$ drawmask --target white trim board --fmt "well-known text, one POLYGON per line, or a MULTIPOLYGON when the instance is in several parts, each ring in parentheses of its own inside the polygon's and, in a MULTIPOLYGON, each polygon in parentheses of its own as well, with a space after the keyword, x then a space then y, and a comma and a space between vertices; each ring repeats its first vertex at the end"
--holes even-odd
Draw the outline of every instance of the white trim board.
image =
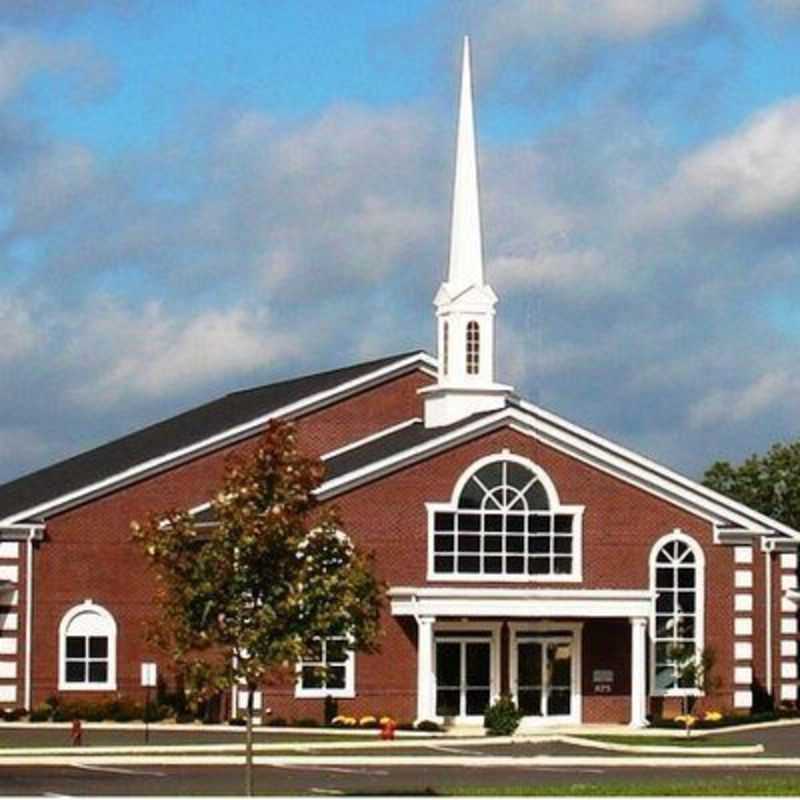
POLYGON ((382 382, 395 374, 399 375, 412 371, 415 367, 436 369, 437 361, 424 352, 418 352, 371 372, 327 390, 304 398, 188 446, 147 461, 94 483, 15 513, 0 520, 0 527, 7 526, 47 512, 53 513, 63 510, 71 505, 165 469, 184 460, 235 442, 252 434, 273 419, 281 417, 288 418, 312 411, 382 382))
POLYGON ((524 408, 508 407, 474 421, 467 420, 462 427, 323 483, 317 491, 319 499, 326 499, 455 446, 461 442, 506 426, 555 448, 591 466, 663 499, 717 525, 736 524, 756 535, 778 530, 793 539, 800 541, 800 533, 776 521, 771 520, 660 466, 567 423, 552 415, 542 416, 538 409, 535 414, 528 410, 529 404, 523 404, 524 408), (771 527, 768 532, 764 527, 765 522, 771 527))
POLYGON ((648 590, 519 589, 508 588, 436 587, 397 587, 389 590, 391 613, 395 616, 465 617, 544 618, 565 617, 570 618, 649 617, 655 593, 648 590))

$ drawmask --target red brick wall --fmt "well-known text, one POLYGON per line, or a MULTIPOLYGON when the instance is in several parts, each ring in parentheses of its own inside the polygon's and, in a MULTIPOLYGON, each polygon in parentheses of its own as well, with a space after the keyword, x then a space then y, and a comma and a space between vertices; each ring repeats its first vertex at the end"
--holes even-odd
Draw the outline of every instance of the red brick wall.
MULTIPOLYGON (((509 448, 513 453, 527 456, 544 468, 555 483, 562 503, 585 505, 583 536, 583 584, 545 584, 548 588, 625 589, 649 589, 649 553, 656 540, 678 527, 694 538, 706 555, 706 597, 705 620, 706 642, 718 654, 715 672, 723 682, 715 696, 707 701, 711 706, 729 708, 732 704, 732 610, 733 558, 731 548, 713 545, 711 523, 514 431, 504 430, 486 436, 337 497, 334 502, 341 508, 348 533, 363 547, 376 553, 376 567, 381 577, 393 586, 427 585, 427 524, 425 501, 448 501, 459 475, 480 457, 509 448)), ((587 721, 627 720, 629 712, 630 628, 628 621, 591 622, 586 624, 584 650, 584 713, 587 721), (614 668, 617 678, 613 694, 601 696, 589 691, 592 669, 614 668), (614 652, 609 652, 609 640, 614 642, 614 652)), ((404 685, 415 686, 415 659, 393 661, 396 620, 388 619, 386 631, 386 651, 391 653, 392 676, 405 669, 404 685)), ((361 670, 357 680, 375 681, 361 670)), ((451 587, 459 582, 438 582, 451 587)), ((376 662, 378 670, 384 670, 382 662, 376 662)), ((538 585, 534 582, 514 586, 538 585)))
MULTIPOLYGON (((88 598, 105 607, 116 619, 120 632, 118 648, 118 690, 125 694, 139 693, 139 663, 144 660, 156 660, 156 655, 143 642, 145 621, 152 612, 153 585, 137 547, 130 540, 130 521, 145 519, 148 513, 176 507, 191 507, 206 501, 220 482, 227 456, 253 447, 256 437, 196 459, 95 500, 49 520, 47 527, 47 541, 40 547, 35 568, 33 701, 35 705, 57 691, 58 625, 66 610, 88 598)), ((319 454, 336 448, 347 442, 421 414, 422 409, 417 390, 432 380, 419 370, 354 395, 332 406, 305 415, 298 422, 301 443, 310 453, 319 454)))
MULTIPOLYGON (((337 497, 349 535, 362 547, 375 552, 378 575, 394 586, 426 584, 427 520, 425 501, 449 501, 456 479, 478 458, 507 448, 540 464, 553 479, 563 503, 585 505, 583 532, 583 584, 563 584, 571 588, 649 589, 648 559, 653 542, 678 527, 696 539, 706 554, 706 640, 718 653, 718 672, 723 681, 720 704, 730 705, 733 561, 731 548, 713 546, 710 523, 521 434, 507 429, 484 436, 337 497)), ((88 597, 106 607, 119 623, 118 680, 120 691, 129 695, 138 692, 139 662, 153 658, 140 635, 151 608, 152 583, 129 536, 130 521, 171 506, 188 506, 205 501, 218 483, 229 448, 193 461, 59 516, 48 524, 48 540, 37 557, 34 641, 34 698, 37 703, 57 689, 57 627, 66 610, 88 597)), ((320 453, 422 412, 416 389, 431 380, 418 372, 305 417, 300 423, 301 441, 311 452, 320 453)), ((339 702, 341 713, 391 713, 403 719, 414 717, 416 685, 416 633, 413 621, 394 619, 386 612, 381 654, 357 656, 357 700, 339 702)), ((586 623, 584 650, 584 713, 587 720, 614 721, 627 718, 630 633, 628 622, 586 623), (591 669, 614 668, 620 682, 611 696, 595 696, 590 690, 591 669), (620 645, 599 664, 594 657, 597 646, 611 638, 620 645), (610 657, 618 667, 606 666, 610 657)), ((322 715, 322 701, 294 701, 292 686, 272 686, 264 702, 278 715, 293 718, 322 715)))

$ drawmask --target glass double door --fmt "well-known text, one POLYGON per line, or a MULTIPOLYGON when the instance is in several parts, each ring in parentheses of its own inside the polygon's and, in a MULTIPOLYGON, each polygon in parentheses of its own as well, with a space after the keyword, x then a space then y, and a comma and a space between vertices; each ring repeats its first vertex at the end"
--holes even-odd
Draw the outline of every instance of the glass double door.
POLYGON ((483 715, 491 699, 491 662, 492 648, 490 638, 437 638, 435 649, 436 695, 436 714, 441 717, 451 718, 460 717, 470 717, 483 715))
POLYGON ((526 716, 543 718, 569 718, 573 712, 573 663, 572 640, 570 636, 535 636, 520 635, 516 641, 516 692, 518 708, 526 716))

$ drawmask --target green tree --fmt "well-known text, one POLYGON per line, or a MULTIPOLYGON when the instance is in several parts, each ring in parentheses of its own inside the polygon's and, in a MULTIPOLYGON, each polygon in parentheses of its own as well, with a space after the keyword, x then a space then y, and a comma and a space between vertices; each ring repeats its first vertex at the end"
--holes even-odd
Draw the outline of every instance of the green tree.
POLYGON ((228 461, 222 487, 210 503, 217 523, 212 527, 199 526, 185 509, 151 516, 145 524, 133 524, 133 538, 141 544, 157 580, 157 615, 150 627, 150 638, 167 654, 195 697, 207 696, 233 686, 246 686, 248 695, 245 788, 252 795, 252 736, 253 692, 274 674, 293 674, 295 666, 319 639, 344 636, 355 650, 375 651, 384 586, 373 575, 370 558, 358 551, 344 534, 336 509, 319 507, 313 493, 325 474, 322 463, 299 453, 296 432, 291 423, 271 423, 253 454, 228 461))
MULTIPOLYGON (((692 643, 674 644, 668 651, 669 658, 676 662, 678 674, 677 686, 683 689, 696 689, 704 694, 709 695, 719 689, 722 681, 715 675, 716 655, 712 647, 706 647, 698 651, 692 643)), ((697 698, 695 694, 684 694, 682 698, 682 713, 685 719, 687 737, 691 732, 691 724, 688 719, 692 714, 697 698)))
POLYGON ((776 443, 763 455, 754 454, 737 466, 725 461, 718 461, 705 471, 702 481, 705 485, 793 528, 800 528, 800 441, 787 444, 776 443))

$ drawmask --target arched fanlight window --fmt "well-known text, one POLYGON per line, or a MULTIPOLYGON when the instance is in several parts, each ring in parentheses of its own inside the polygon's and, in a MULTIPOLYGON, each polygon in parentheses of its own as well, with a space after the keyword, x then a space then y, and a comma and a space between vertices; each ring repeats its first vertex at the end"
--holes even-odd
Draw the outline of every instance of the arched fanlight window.
POLYGON ((59 629, 59 690, 116 690, 116 652, 117 626, 115 620, 105 608, 88 601, 70 609, 63 617, 59 629))
POLYGON ((651 555, 651 585, 656 594, 652 632, 653 654, 653 691, 657 694, 681 694, 698 690, 693 683, 688 682, 683 668, 687 660, 698 656, 702 648, 703 632, 703 577, 704 561, 702 551, 693 539, 678 530, 656 542, 651 555))
POLYGON ((466 333, 466 368, 467 374, 474 375, 479 374, 480 360, 480 330, 477 321, 471 321, 467 324, 466 333))
POLYGON ((560 506, 554 487, 545 473, 526 459, 509 455, 483 459, 459 480, 452 503, 428 504, 431 516, 432 554, 431 577, 467 578, 485 576, 509 576, 515 580, 574 578, 579 574, 579 542, 582 507, 560 506))

